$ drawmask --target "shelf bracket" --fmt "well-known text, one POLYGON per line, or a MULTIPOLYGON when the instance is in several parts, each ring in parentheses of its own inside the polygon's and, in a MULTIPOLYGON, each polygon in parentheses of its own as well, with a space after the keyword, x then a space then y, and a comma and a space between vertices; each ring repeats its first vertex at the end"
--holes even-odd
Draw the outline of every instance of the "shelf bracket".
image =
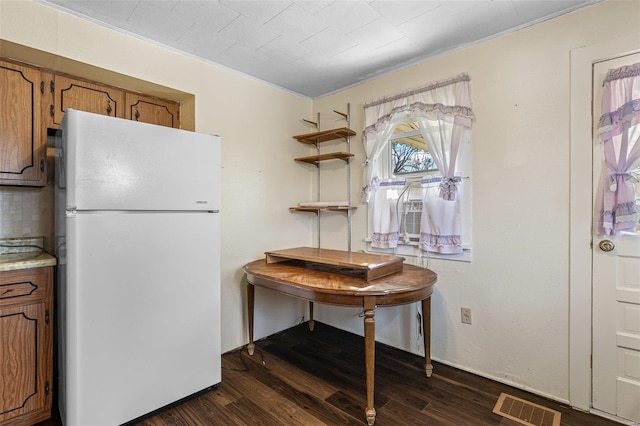
POLYGON ((303 121, 314 126, 316 128, 318 128, 318 123, 310 120, 304 119, 301 120, 303 121))
POLYGON ((317 116, 317 120, 315 121, 308 120, 303 118, 302 121, 307 123, 313 126, 317 129, 319 130, 320 128, 320 113, 318 112, 317 116))
POLYGON ((320 212, 319 214, 320 209, 316 208, 306 208, 296 207, 292 207, 288 209, 292 212, 308 212, 313 213, 319 216, 320 212))
POLYGON ((348 115, 345 113, 343 113, 339 111, 333 110, 333 112, 341 116, 346 120, 348 120, 348 115))

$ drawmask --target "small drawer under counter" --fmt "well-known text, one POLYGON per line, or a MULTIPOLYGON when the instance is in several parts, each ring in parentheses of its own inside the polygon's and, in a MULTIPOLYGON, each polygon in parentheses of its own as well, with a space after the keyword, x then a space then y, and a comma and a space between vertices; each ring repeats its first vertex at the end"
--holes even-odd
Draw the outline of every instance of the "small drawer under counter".
POLYGON ((53 291, 52 286, 49 284, 52 280, 52 267, 36 267, 36 268, 12 270, 8 271, 0 271, 0 308, 16 305, 34 303, 38 301, 44 301, 49 296, 48 293, 53 291))

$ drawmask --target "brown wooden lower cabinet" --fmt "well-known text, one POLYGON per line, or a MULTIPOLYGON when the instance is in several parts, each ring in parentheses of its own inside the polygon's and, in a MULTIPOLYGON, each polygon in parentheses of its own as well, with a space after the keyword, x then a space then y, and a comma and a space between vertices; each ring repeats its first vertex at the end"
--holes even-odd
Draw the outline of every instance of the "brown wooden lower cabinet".
POLYGON ((40 267, 36 268, 0 272, 0 425, 22 426, 31 425, 51 417, 52 398, 53 328, 53 267, 40 267))

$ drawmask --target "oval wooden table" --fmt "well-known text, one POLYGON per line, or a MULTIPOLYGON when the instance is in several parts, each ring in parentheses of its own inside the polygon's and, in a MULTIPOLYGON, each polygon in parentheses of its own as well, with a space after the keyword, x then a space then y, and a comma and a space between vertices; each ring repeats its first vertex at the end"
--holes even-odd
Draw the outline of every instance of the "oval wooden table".
POLYGON ((430 299, 437 276, 433 271, 411 265, 403 264, 402 270, 383 277, 368 281, 343 269, 301 261, 292 261, 276 263, 268 263, 263 259, 246 264, 243 269, 247 277, 249 343, 247 347, 249 354, 253 355, 255 346, 253 338, 254 320, 254 294, 255 286, 263 287, 310 301, 310 316, 309 327, 313 331, 313 302, 343 306, 356 306, 364 308, 364 331, 367 404, 365 413, 368 425, 374 425, 376 414, 374 403, 375 331, 374 311, 376 307, 398 305, 422 301, 423 330, 425 354, 425 373, 429 378, 433 369, 430 356, 430 324, 431 304, 430 299))

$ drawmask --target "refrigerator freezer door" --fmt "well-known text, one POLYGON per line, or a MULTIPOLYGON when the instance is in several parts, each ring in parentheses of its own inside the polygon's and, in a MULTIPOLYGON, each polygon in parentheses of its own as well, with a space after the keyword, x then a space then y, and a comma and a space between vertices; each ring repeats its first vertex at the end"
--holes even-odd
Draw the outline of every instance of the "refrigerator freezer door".
POLYGON ((61 183, 66 190, 66 208, 81 210, 218 210, 220 201, 220 142, 218 137, 68 109, 65 115, 57 142, 60 175, 67 182, 61 183))
POLYGON ((220 333, 219 214, 198 212, 184 213, 81 213, 67 216, 67 247, 66 282, 60 292, 66 294, 62 315, 66 330, 60 361, 66 368, 60 390, 61 413, 65 426, 93 426, 121 424, 221 382, 220 333))

